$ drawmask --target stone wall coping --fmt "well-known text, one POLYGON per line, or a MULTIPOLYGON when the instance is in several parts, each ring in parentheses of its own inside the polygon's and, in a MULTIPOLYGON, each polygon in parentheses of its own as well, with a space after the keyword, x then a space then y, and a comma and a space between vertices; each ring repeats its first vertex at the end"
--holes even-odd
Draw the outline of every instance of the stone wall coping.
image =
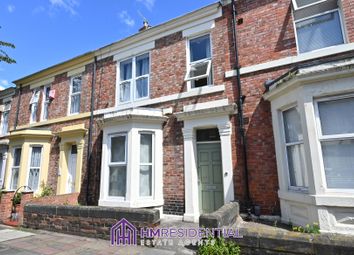
POLYGON ((229 203, 224 205, 216 211, 212 213, 206 213, 201 215, 199 219, 199 224, 201 227, 210 228, 220 228, 226 226, 230 226, 235 223, 237 218, 239 215, 239 206, 238 202, 231 202, 229 203))

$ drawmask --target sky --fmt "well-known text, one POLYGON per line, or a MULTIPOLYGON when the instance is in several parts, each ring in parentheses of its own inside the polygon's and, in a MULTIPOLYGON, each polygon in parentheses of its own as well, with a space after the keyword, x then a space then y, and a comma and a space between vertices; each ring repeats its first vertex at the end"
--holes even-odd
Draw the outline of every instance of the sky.
POLYGON ((0 41, 6 41, 15 44, 15 49, 2 48, 18 63, 9 65, 0 61, 0 87, 14 86, 13 81, 92 50, 102 47, 136 33, 142 25, 144 16, 152 26, 157 25, 218 1, 215 0, 96 0, 0 0, 0 41))

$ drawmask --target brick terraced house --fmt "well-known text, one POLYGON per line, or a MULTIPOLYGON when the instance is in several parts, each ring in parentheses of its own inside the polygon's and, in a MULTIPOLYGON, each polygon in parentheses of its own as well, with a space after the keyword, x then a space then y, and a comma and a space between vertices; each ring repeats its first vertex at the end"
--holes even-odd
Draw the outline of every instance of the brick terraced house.
POLYGON ((42 183, 52 187, 57 195, 79 192, 81 204, 115 207, 144 208, 159 208, 164 215, 175 215, 186 221, 198 222, 200 214, 214 211, 230 201, 238 200, 245 209, 255 206, 264 215, 281 215, 283 221, 298 224, 319 222, 322 230, 346 233, 354 233, 354 22, 354 2, 350 0, 277 0, 255 1, 241 0, 218 2, 157 26, 145 27, 138 33, 122 40, 15 81, 16 88, 10 105, 2 98, 2 123, 8 117, 9 134, 2 133, 8 141, 8 154, 4 179, 4 189, 13 190, 26 185, 39 194, 42 183))

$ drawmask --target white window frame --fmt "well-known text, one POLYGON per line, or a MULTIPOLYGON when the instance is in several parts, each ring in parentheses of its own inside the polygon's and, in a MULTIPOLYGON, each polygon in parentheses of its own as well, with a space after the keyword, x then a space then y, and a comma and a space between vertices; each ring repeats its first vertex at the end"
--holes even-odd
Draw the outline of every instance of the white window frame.
POLYGON ((152 180, 151 185, 151 196, 141 196, 140 193, 140 178, 139 181, 139 198, 142 199, 150 200, 154 198, 155 196, 154 192, 155 190, 155 132, 145 131, 139 131, 139 178, 140 176, 140 167, 143 166, 151 166, 151 176, 152 180), (144 163, 140 162, 140 157, 141 149, 140 151, 141 145, 141 135, 143 134, 148 134, 152 136, 152 162, 150 163, 144 163))
POLYGON ((295 12, 312 6, 320 4, 327 1, 328 0, 320 0, 314 3, 298 8, 296 2, 296 0, 292 0, 293 6, 293 10, 292 15, 293 19, 293 23, 295 38, 296 42, 297 52, 298 55, 305 54, 310 52, 314 52, 319 51, 324 49, 338 46, 339 45, 335 45, 317 49, 311 51, 300 53, 298 36, 297 29, 297 23, 310 19, 314 18, 334 12, 338 12, 340 24, 343 40, 343 44, 347 44, 346 32, 342 16, 342 12, 341 9, 338 3, 338 8, 337 8, 323 12, 303 18, 296 20, 295 19, 295 12))
POLYGON ((26 185, 31 188, 34 192, 37 192, 39 189, 41 184, 40 181, 40 177, 42 165, 43 155, 43 146, 41 145, 37 145, 34 144, 30 145, 30 147, 28 161, 28 169, 27 174, 26 185), (31 167, 31 162, 32 152, 34 147, 39 148, 41 148, 40 161, 40 166, 38 167, 31 167), (29 178, 31 169, 39 169, 38 174, 38 187, 35 189, 29 185, 29 178))
POLYGON ((354 98, 354 94, 348 94, 346 95, 332 96, 320 98, 314 100, 314 108, 315 112, 316 126, 318 138, 318 149, 321 168, 321 173, 323 177, 323 184, 326 192, 345 193, 354 193, 354 189, 344 189, 332 188, 328 188, 327 184, 327 180, 325 171, 323 155, 322 148, 322 142, 325 142, 341 140, 354 140, 354 133, 345 134, 327 135, 323 135, 322 132, 322 128, 319 111, 319 106, 317 105, 321 102, 333 101, 343 99, 354 98))
POLYGON ((12 103, 11 99, 7 99, 9 100, 4 100, 3 104, 4 109, 1 115, 1 127, 0 125, 1 131, 1 136, 4 136, 8 134, 9 128, 8 123, 9 125, 9 116, 11 108, 11 101, 12 103), (5 133, 3 129, 4 127, 4 114, 6 113, 8 114, 7 121, 7 129, 5 133), (6 105, 9 104, 9 108, 7 109, 6 110, 6 105))
POLYGON ((303 7, 298 7, 296 0, 292 0, 292 5, 293 3, 294 10, 299 10, 309 7, 322 3, 328 1, 326 0, 319 0, 313 3, 307 5, 301 6, 303 7))
POLYGON ((83 78, 82 74, 80 74, 78 75, 72 76, 70 79, 69 93, 68 106, 68 112, 67 114, 68 116, 80 114, 82 98, 82 90, 83 78), (80 95, 79 111, 74 113, 71 113, 71 101, 73 96, 75 96, 76 95, 80 95), (73 79, 80 77, 81 77, 81 88, 80 92, 78 92, 72 93, 73 79))
POLYGON ((118 133, 110 134, 108 136, 108 146, 107 150, 108 156, 107 171, 108 180, 107 191, 107 198, 116 200, 117 201, 126 201, 127 197, 128 185, 128 158, 128 136, 127 132, 120 132, 122 133, 118 133), (111 196, 109 195, 110 171, 110 167, 114 167, 117 166, 125 166, 126 168, 126 193, 124 197, 122 196, 111 196), (111 152, 112 140, 115 137, 125 137, 125 161, 123 162, 111 162, 111 158, 112 156, 111 152))
POLYGON ((212 64, 213 55, 212 46, 212 37, 210 32, 206 32, 208 33, 203 33, 187 38, 186 43, 187 68, 186 73, 184 80, 187 82, 187 90, 197 89, 200 87, 193 87, 192 89, 192 81, 194 81, 200 79, 207 78, 208 80, 208 84, 204 86, 212 86, 212 76, 211 78, 212 64), (192 62, 190 60, 191 53, 190 52, 190 41, 194 39, 196 39, 200 37, 206 36, 207 35, 209 36, 210 44, 210 58, 207 58, 200 60, 192 62), (190 75, 191 67, 194 65, 202 64, 200 63, 208 63, 206 74, 197 76, 191 78, 190 75))
MULTIPOLYGON (((295 186, 291 186, 289 163, 289 162, 287 150, 288 147, 297 145, 302 144, 305 146, 305 142, 304 137, 303 137, 302 141, 295 142, 289 143, 286 142, 286 137, 284 117, 284 112, 294 108, 298 108, 297 109, 299 113, 300 114, 300 111, 297 104, 292 104, 284 108, 280 109, 280 118, 282 130, 282 138, 284 151, 285 163, 286 174, 288 183, 288 190, 291 191, 306 193, 309 191, 309 187, 295 186)), ((306 164, 306 153, 304 159, 306 167, 307 175, 309 175, 309 170, 307 165, 306 164)), ((302 125, 301 125, 303 134, 304 136, 304 130, 302 125)), ((300 120, 301 118, 301 114, 300 116, 300 120)))
POLYGON ((46 98, 46 90, 51 89, 51 85, 47 85, 43 87, 42 94, 42 101, 41 114, 40 119, 41 121, 45 121, 48 120, 48 115, 47 118, 44 118, 44 114, 45 110, 44 112, 45 107, 47 107, 47 114, 49 114, 49 109, 50 99, 45 100, 46 98))
POLYGON ((20 177, 20 169, 21 163, 22 151, 22 147, 14 147, 12 151, 12 159, 11 174, 9 177, 10 177, 9 188, 11 190, 16 190, 18 188, 18 184, 20 177), (15 162, 15 151, 18 149, 20 149, 20 160, 19 165, 14 166, 15 162), (18 172, 18 180, 16 186, 16 188, 13 188, 13 180, 14 170, 15 168, 18 172))
POLYGON ((37 102, 31 102, 30 104, 30 124, 35 123, 37 122, 38 106, 39 102, 40 98, 40 89, 33 89, 32 92, 32 96, 31 101, 32 101, 32 99, 34 95, 34 94, 38 92, 39 93, 38 96, 38 100, 37 102), (35 114, 33 117, 34 111, 34 105, 36 105, 37 107, 35 113, 35 114), (34 120, 33 118, 34 116, 34 120))
POLYGON ((125 58, 117 62, 117 80, 116 89, 117 93, 116 94, 117 96, 116 103, 120 105, 142 100, 149 99, 150 97, 150 84, 151 62, 151 55, 150 51, 146 52, 143 52, 127 58, 125 58), (141 76, 136 77, 136 58, 146 54, 148 54, 149 58, 149 73, 141 76), (125 61, 127 61, 128 60, 132 60, 132 78, 128 80, 121 80, 120 71, 120 64, 125 61), (143 78, 147 78, 148 84, 148 92, 146 97, 142 97, 138 98, 136 96, 136 81, 143 78), (120 100, 120 85, 127 82, 130 82, 130 100, 129 100, 122 102, 120 100))

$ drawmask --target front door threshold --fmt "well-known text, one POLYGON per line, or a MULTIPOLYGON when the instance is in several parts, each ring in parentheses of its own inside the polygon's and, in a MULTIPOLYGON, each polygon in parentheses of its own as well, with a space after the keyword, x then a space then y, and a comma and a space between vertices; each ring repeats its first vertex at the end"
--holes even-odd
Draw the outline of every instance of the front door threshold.
POLYGON ((199 216, 201 215, 197 214, 184 214, 183 219, 183 221, 188 222, 200 223, 199 222, 199 216))

